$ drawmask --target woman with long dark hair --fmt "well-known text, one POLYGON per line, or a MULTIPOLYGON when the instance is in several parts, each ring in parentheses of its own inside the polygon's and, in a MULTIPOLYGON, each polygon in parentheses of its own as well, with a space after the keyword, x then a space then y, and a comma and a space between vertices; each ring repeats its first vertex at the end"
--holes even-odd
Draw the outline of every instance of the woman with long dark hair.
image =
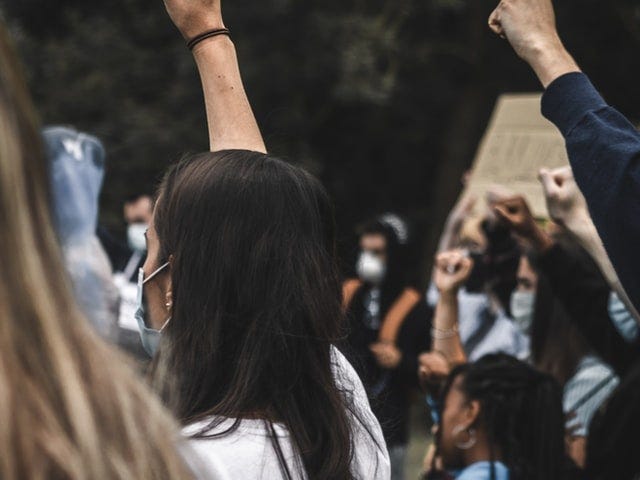
MULTIPOLYGON (((576 325, 577 321, 572 319, 563 304, 554 293, 550 280, 538 263, 538 257, 534 252, 522 257, 519 273, 519 285, 513 296, 513 309, 515 321, 519 322, 522 328, 528 328, 531 336, 531 345, 532 363, 537 369, 553 376, 563 388, 563 406, 569 419, 567 441, 568 453, 578 466, 584 467, 586 438, 593 415, 607 399, 620 381, 614 371, 595 354, 594 350, 576 325), (523 286, 526 278, 533 283, 529 287, 523 286), (525 319, 530 318, 531 324, 525 319)), ((577 251, 566 250, 566 255, 580 255, 577 251)), ((583 263, 588 264, 591 259, 583 258, 583 263)), ((583 301, 580 297, 571 301, 583 301)))
POLYGON ((151 354, 157 350, 153 373, 153 383, 194 439, 194 447, 210 460, 222 478, 301 478, 318 479, 387 478, 389 474, 388 456, 379 426, 372 413, 359 378, 333 345, 344 336, 339 282, 336 268, 333 212, 331 202, 319 182, 305 171, 266 154, 266 150, 243 89, 233 45, 223 24, 218 1, 173 0, 165 2, 172 18, 192 48, 203 81, 212 152, 188 157, 168 171, 159 189, 153 220, 147 233, 148 255, 139 278, 141 307, 137 315, 144 345, 151 354))
POLYGON ((498 212, 511 229, 529 245, 528 253, 521 258, 518 276, 518 286, 512 297, 512 310, 515 322, 531 337, 532 361, 536 368, 553 376, 563 387, 563 400, 565 412, 569 416, 567 441, 568 452, 577 465, 584 468, 586 451, 587 436, 592 418, 618 385, 619 379, 612 367, 603 360, 615 358, 631 347, 626 345, 614 354, 613 349, 624 342, 609 319, 607 311, 610 289, 598 267, 591 257, 569 237, 561 234, 549 235, 536 224, 523 197, 512 197, 498 203, 498 212), (590 332, 594 323, 600 326, 596 335, 590 332))

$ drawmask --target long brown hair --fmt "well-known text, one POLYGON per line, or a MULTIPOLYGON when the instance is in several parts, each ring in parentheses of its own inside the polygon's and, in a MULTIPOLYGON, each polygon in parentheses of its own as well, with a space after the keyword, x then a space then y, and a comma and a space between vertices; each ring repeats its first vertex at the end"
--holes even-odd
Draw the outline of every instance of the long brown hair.
POLYGON ((0 436, 0 475, 2 479, 155 479, 185 478, 190 476, 176 449, 178 438, 172 421, 116 352, 99 340, 89 327, 73 299, 50 218, 48 176, 37 120, 18 61, 12 49, 4 27, 0 23, 0 264, 0 436))
MULTIPOLYGON (((340 299, 340 287, 335 261, 335 236, 332 203, 319 181, 301 169, 262 153, 238 150, 198 154, 173 167, 167 174, 161 186, 154 219, 160 245, 159 264, 172 257, 172 317, 164 332, 156 373, 159 390, 174 392, 167 400, 183 423, 210 420, 200 436, 221 435, 234 431, 238 423, 224 433, 218 428, 225 418, 261 418, 287 426, 308 479, 354 479, 351 467, 355 453, 354 432, 369 421, 338 383, 332 365, 332 345, 344 337, 344 321, 340 299)), ((370 434, 369 450, 380 448, 370 434)), ((277 439, 272 438, 277 452, 277 439)))

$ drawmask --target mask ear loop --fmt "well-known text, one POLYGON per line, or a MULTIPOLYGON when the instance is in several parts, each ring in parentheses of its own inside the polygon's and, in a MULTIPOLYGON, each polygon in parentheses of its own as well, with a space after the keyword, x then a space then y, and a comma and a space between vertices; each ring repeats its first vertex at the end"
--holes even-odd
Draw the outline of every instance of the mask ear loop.
POLYGON ((162 326, 159 330, 159 332, 163 332, 163 331, 165 328, 169 323, 171 319, 171 317, 169 317, 162 326))
MULTIPOLYGON (((145 279, 144 276, 144 272, 142 268, 139 269, 138 276, 138 283, 142 286, 151 280, 161 272, 171 263, 167 261, 153 272, 145 279)), ((142 304, 142 295, 143 289, 139 287, 138 292, 138 296, 137 300, 138 304, 142 304)), ((163 331, 171 319, 171 317, 169 317, 162 326, 159 330, 159 333, 163 331)))
MULTIPOLYGON (((142 284, 144 285, 156 276, 170 264, 168 261, 167 261, 153 272, 145 279, 143 279, 142 284)), ((141 274, 144 278, 144 273, 141 267, 139 274, 140 275, 141 274)))

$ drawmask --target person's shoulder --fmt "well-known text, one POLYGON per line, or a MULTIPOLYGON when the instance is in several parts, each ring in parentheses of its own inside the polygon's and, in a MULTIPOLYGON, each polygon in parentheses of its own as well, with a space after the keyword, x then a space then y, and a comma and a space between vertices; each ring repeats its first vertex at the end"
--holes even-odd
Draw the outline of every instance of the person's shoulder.
POLYGON ((205 444, 192 441, 180 446, 180 451, 183 458, 189 468, 193 473, 196 480, 231 480, 232 477, 225 465, 224 458, 219 450, 208 448, 205 444))
POLYGON ((332 345, 331 348, 331 364, 335 380, 338 388, 354 392, 360 388, 363 388, 361 380, 354 368, 345 356, 336 346, 332 345))
MULTIPOLYGON (((238 473, 256 472, 274 468, 278 463, 271 453, 265 454, 272 442, 271 429, 266 421, 259 419, 220 419, 215 416, 186 426, 182 431, 183 435, 188 438, 188 447, 193 453, 193 458, 201 463, 201 470, 216 473, 210 478, 219 479, 242 478, 238 473)), ((271 424, 280 444, 288 456, 291 450, 291 437, 287 429, 280 423, 271 424)), ((254 479, 253 473, 247 475, 254 479)))
POLYGON ((565 401, 570 403, 580 398, 584 395, 590 395, 595 398, 603 395, 607 395, 619 384, 619 379, 612 368, 597 357, 589 355, 582 358, 574 374, 566 383, 564 387, 564 391, 565 401))
POLYGON ((597 357, 592 355, 584 356, 579 363, 573 378, 577 381, 597 382, 609 378, 617 377, 612 367, 597 357))
MULTIPOLYGON (((493 478, 491 474, 491 462, 479 462, 466 467, 456 478, 456 480, 489 480, 493 478)), ((494 462, 493 467, 495 471, 495 480, 509 480, 509 472, 507 467, 503 464, 499 462, 494 462)))

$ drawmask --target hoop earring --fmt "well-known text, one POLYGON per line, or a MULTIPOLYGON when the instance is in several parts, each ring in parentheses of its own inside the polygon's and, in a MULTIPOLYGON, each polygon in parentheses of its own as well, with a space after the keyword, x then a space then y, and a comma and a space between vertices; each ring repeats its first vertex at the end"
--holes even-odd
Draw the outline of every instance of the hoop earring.
POLYGON ((458 425, 453 428, 452 433, 455 440, 461 432, 466 432, 469 438, 466 442, 460 442, 456 441, 455 444, 456 447, 461 450, 468 450, 472 448, 477 443, 477 439, 475 429, 471 428, 466 428, 462 425, 458 425))

